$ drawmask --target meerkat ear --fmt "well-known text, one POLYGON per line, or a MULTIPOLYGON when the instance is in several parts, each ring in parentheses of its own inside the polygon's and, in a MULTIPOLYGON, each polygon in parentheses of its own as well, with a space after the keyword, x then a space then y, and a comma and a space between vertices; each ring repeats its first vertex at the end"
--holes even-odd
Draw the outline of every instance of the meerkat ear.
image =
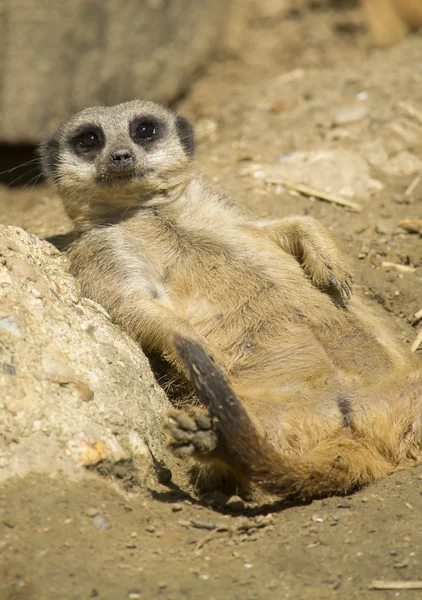
POLYGON ((45 139, 39 146, 38 153, 40 160, 43 173, 46 179, 53 181, 56 177, 56 173, 58 162, 58 157, 60 145, 60 138, 59 131, 56 131, 45 139))
POLYGON ((191 158, 193 157, 195 148, 194 131, 192 126, 188 120, 184 116, 177 115, 176 120, 176 128, 182 145, 187 155, 191 158))

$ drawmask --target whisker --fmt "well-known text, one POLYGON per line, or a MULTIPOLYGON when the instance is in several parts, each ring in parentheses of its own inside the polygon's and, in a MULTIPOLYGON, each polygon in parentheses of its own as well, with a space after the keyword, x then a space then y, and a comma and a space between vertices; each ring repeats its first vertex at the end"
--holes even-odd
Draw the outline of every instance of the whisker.
POLYGON ((22 168, 31 164, 38 162, 38 158, 35 158, 30 160, 13 167, 12 168, 1 171, 0 172, 0 176, 6 174, 10 173, 16 170, 17 169, 22 168))
POLYGON ((41 176, 41 174, 39 173, 37 168, 32 168, 34 169, 31 169, 22 174, 7 185, 7 187, 9 187, 13 186, 16 182, 37 170, 37 175, 41 176))
POLYGON ((33 190, 35 186, 38 181, 42 176, 42 174, 41 173, 37 173, 33 178, 22 187, 23 190, 33 182, 32 188, 33 190))

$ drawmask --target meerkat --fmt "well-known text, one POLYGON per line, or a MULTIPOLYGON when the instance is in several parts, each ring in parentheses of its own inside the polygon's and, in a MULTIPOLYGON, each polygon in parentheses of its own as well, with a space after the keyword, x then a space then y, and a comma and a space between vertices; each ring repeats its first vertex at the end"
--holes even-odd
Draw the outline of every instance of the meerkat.
POLYGON ((194 139, 192 127, 186 119, 154 103, 137 100, 111 107, 87 108, 66 122, 41 145, 40 152, 44 174, 57 188, 77 235, 69 251, 72 272, 79 280, 85 295, 101 304, 146 352, 164 356, 173 374, 188 381, 203 406, 173 410, 169 421, 170 443, 175 455, 192 457, 210 486, 228 486, 239 493, 248 493, 254 489, 284 497, 312 498, 328 494, 345 493, 382 477, 416 460, 421 450, 422 373, 373 315, 351 293, 352 279, 346 263, 329 233, 313 218, 298 216, 281 219, 260 219, 245 212, 224 193, 206 183, 193 167, 194 139))

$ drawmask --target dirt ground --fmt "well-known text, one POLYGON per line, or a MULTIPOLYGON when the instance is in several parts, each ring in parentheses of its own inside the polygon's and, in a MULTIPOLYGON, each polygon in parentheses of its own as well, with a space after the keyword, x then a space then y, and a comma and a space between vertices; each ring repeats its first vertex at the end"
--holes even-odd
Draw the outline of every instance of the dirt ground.
MULTIPOLYGON (((420 235, 406 232, 396 222, 408 218, 422 218, 422 184, 419 167, 422 151, 422 36, 415 34, 395 49, 368 51, 362 17, 357 9, 344 10, 343 3, 314 2, 307 12, 297 9, 282 18, 275 9, 278 3, 266 0, 260 9, 252 10, 233 34, 233 40, 177 107, 196 122, 198 139, 197 166, 246 206, 263 215, 308 214, 318 218, 338 237, 355 274, 356 292, 367 297, 388 319, 403 343, 410 346, 419 330, 413 315, 422 308, 422 243, 420 235), (348 151, 364 156, 370 167, 370 176, 383 186, 356 201, 362 205, 361 213, 288 190, 262 176, 268 166, 277 167, 297 152, 314 153, 321 150, 348 151)), ((166 599, 311 599, 421 598, 422 590, 372 590, 373 581, 422 580, 422 467, 414 467, 346 498, 331 498, 304 505, 276 505, 246 509, 235 500, 230 510, 214 507, 172 484, 145 491, 133 487, 124 492, 117 483, 95 477, 72 482, 36 476, 7 483, 0 491, 0 597, 12 600, 161 598, 166 599)), ((52 190, 17 180, 13 186, 0 186, 0 220, 43 236, 63 233, 71 228, 52 190)), ((16 153, 2 149, 2 164, 7 166, 16 160, 16 153)), ((20 169, 5 175, 20 177, 20 169)))

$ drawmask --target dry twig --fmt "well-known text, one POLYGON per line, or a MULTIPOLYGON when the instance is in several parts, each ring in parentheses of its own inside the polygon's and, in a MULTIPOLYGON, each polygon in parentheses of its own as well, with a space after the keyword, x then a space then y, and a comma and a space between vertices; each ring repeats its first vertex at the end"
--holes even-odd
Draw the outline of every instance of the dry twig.
POLYGON ((293 70, 282 74, 276 77, 272 80, 275 84, 280 83, 286 83, 300 79, 304 77, 305 73, 304 69, 300 68, 293 70))
POLYGON ((422 328, 421 328, 418 333, 413 343, 412 344, 410 349, 411 353, 415 353, 418 349, 419 347, 422 343, 422 328))
POLYGON ((417 311, 414 315, 414 322, 417 322, 422 319, 422 307, 421 309, 417 311))
POLYGON ((410 233, 418 233, 422 236, 422 219, 416 218, 406 218, 408 219, 404 219, 397 222, 397 225, 404 229, 406 231, 410 233))
POLYGON ((404 194, 405 197, 411 197, 414 191, 421 181, 421 179, 422 179, 420 175, 417 175, 412 181, 405 191, 404 194))
POLYGON ((350 208, 357 212, 362 212, 363 208, 362 206, 356 203, 334 196, 323 191, 314 189, 303 184, 283 181, 275 179, 265 179, 270 183, 283 186, 288 189, 299 192, 307 196, 312 196, 318 199, 337 204, 350 208))
POLYGON ((370 585, 370 589, 381 590, 403 590, 418 589, 422 589, 422 580, 410 580, 406 581, 398 580, 387 581, 377 580, 373 580, 370 585))
POLYGON ((200 551, 206 544, 214 538, 217 533, 223 532, 228 530, 228 528, 226 527, 217 527, 217 528, 211 531, 199 541, 195 547, 194 552, 196 553, 200 551))
POLYGON ((399 264, 400 263, 395 263, 387 261, 383 261, 381 264, 382 267, 389 268, 393 268, 401 272, 405 273, 411 273, 415 272, 415 268, 411 266, 399 264))

